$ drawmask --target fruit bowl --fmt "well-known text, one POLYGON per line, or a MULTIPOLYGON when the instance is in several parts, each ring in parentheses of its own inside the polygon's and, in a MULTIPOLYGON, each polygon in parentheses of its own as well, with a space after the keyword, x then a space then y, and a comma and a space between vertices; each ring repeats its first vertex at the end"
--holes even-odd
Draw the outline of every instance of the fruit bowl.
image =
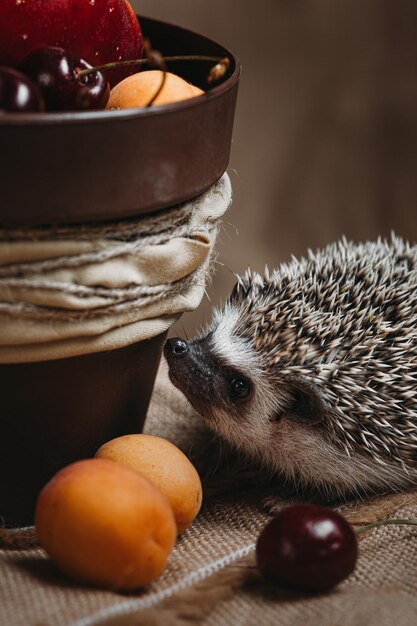
MULTIPOLYGON (((191 199, 206 190, 222 176, 228 163, 240 68, 239 60, 221 45, 181 27, 141 17, 142 31, 162 54, 200 54, 231 58, 227 75, 204 95, 173 104, 150 108, 68 113, 20 113, 0 116, 0 174, 1 182, 0 223, 2 227, 72 224, 118 219, 155 211, 191 199)), ((2 391, 0 398, 0 516, 7 525, 21 525, 32 522, 37 493, 50 477, 66 464, 92 455, 106 441, 123 434, 142 431, 166 333, 120 349, 56 360, 28 363, 1 364, 2 391)), ((202 88, 212 63, 177 62, 170 64, 169 69, 202 88)))
MULTIPOLYGON (((224 172, 228 164, 240 69, 239 61, 229 50, 207 38, 178 26, 139 16, 144 35, 149 38, 154 48, 166 55, 202 54, 230 58, 230 67, 224 79, 204 95, 177 103, 144 109, 59 113, 19 113, 0 116, 0 165, 2 192, 0 207, 0 224, 6 225, 85 222, 95 220, 109 220, 146 213, 182 202, 198 195, 210 187, 224 172)), ((175 62, 168 68, 201 88, 206 88, 205 79, 212 64, 205 62, 175 62)))

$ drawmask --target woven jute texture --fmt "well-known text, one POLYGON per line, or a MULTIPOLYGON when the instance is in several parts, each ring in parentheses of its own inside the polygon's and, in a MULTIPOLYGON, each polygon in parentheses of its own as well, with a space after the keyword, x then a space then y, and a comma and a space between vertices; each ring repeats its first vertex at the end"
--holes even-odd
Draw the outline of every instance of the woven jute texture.
MULTIPOLYGON (((243 490, 241 484, 237 493, 209 498, 195 522, 179 539, 163 575, 145 590, 130 595, 83 587, 69 580, 54 568, 42 550, 0 550, 0 624, 6 626, 88 626, 183 625, 197 623, 207 626, 242 626, 246 625, 317 626, 416 626, 417 620, 417 530, 408 526, 392 526, 376 529, 365 535, 360 544, 360 557, 354 574, 336 589, 326 594, 308 595, 285 592, 262 580, 255 567, 253 546, 259 531, 269 518, 262 506, 262 494, 251 489, 243 490)), ((147 432, 164 436, 195 457, 206 444, 208 437, 200 418, 190 409, 181 394, 171 386, 167 377, 166 364, 162 363, 157 379, 146 428, 147 432)), ((399 494, 345 507, 345 515, 354 523, 370 522, 385 516, 417 518, 417 498, 415 494, 399 494)))

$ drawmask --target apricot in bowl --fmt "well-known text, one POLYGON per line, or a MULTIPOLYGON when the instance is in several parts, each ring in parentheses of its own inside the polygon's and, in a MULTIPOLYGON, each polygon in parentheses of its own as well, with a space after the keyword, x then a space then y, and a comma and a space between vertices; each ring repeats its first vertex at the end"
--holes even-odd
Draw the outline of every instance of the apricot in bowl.
POLYGON ((160 92, 158 92, 162 83, 163 73, 161 70, 147 70, 132 75, 115 85, 111 91, 106 109, 120 109, 140 107, 146 107, 155 95, 158 94, 151 105, 163 105, 181 101, 204 94, 203 90, 189 83, 178 75, 168 72, 166 74, 165 81, 160 92))

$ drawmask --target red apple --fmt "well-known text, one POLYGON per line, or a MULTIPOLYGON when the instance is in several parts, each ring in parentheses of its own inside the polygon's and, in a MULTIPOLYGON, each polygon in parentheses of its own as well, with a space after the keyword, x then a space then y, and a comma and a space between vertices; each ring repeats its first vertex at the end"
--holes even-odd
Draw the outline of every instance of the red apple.
MULTIPOLYGON (((30 52, 45 46, 59 46, 80 57, 92 65, 114 61, 139 58, 142 52, 142 35, 138 21, 128 1, 124 0, 0 0, 0 64, 16 67, 30 52)), ((107 77, 113 85, 138 69, 124 69, 108 71, 107 77)))

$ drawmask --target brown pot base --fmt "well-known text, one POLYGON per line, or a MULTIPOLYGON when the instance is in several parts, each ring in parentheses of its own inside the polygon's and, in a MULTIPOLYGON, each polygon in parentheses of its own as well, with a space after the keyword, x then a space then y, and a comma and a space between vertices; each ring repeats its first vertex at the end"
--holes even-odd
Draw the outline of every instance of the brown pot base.
POLYGON ((0 365, 1 392, 0 399, 1 432, 0 443, 0 519, 8 526, 32 524, 37 495, 43 485, 62 467, 76 460, 93 456, 100 445, 113 438, 128 433, 142 431, 166 333, 156 337, 121 349, 59 360, 33 363, 0 365))

